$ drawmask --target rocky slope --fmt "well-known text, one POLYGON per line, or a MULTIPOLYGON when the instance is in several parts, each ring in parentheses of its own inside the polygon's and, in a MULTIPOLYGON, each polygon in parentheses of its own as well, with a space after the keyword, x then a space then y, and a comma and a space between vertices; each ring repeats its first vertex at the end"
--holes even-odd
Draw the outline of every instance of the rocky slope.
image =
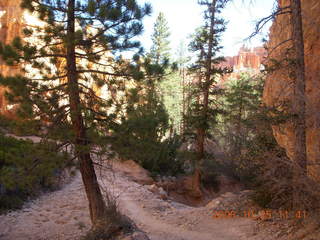
MULTIPOLYGON (((320 106, 320 63, 319 59, 320 47, 320 33, 319 29, 320 19, 320 2, 317 0, 310 0, 306 1, 301 1, 302 5, 302 10, 304 34, 305 54, 306 80, 306 112, 307 117, 306 120, 307 153, 308 169, 309 173, 317 177, 320 177, 320 116, 319 112, 320 106)), ((292 81, 289 77, 290 72, 288 67, 284 66, 269 74, 265 85, 264 94, 264 102, 269 106, 275 106, 284 101, 291 101, 293 92, 292 85, 292 81)), ((292 41, 286 41, 291 38, 290 19, 289 14, 282 14, 277 17, 270 30, 270 40, 268 44, 269 52, 269 59, 275 59, 285 64, 285 58, 289 56, 287 51, 292 45, 292 41)), ((289 123, 278 126, 273 126, 273 131, 277 141, 281 146, 285 148, 289 157, 292 156, 294 144, 294 131, 293 126, 289 123)), ((280 7, 284 7, 289 5, 290 0, 279 0, 280 7)))

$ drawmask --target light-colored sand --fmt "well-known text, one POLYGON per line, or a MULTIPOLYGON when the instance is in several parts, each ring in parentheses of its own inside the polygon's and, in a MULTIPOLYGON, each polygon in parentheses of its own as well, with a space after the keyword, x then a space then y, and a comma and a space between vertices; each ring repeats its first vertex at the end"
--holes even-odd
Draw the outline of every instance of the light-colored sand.
MULTIPOLYGON (((253 220, 244 218, 220 219, 216 219, 212 218, 212 213, 208 211, 208 208, 194 208, 168 200, 161 200, 159 196, 149 191, 147 185, 141 185, 133 181, 127 176, 121 163, 113 163, 115 171, 111 171, 110 168, 100 168, 96 170, 102 189, 107 189, 113 196, 117 198, 121 212, 131 218, 141 229, 147 233, 151 240, 230 240, 259 239, 252 236, 254 223, 253 220)), ((78 172, 71 182, 67 184, 60 190, 46 194, 33 201, 27 202, 21 210, 12 211, 4 215, 0 215, 0 240, 79 240, 91 227, 88 208, 88 204, 84 190, 80 174, 78 172)), ((18 138, 25 139, 27 138, 38 143, 41 139, 37 137, 18 137, 9 135, 18 138)))
MULTIPOLYGON (((132 218, 139 227, 148 234, 152 240, 214 240, 229 240, 248 239, 252 229, 253 221, 249 219, 213 219, 210 212, 205 208, 195 208, 170 201, 166 201, 162 200, 156 195, 147 190, 147 186, 140 185, 132 181, 122 172, 118 170, 114 174, 108 170, 98 171, 97 170, 101 184, 104 188, 108 188, 111 193, 118 198, 120 208, 122 212, 132 218)), ((90 221, 86 197, 79 172, 74 178, 71 183, 65 186, 60 190, 46 194, 34 201, 27 203, 22 210, 10 212, 6 215, 0 215, 0 240, 7 240, 78 240, 90 227, 90 221)))

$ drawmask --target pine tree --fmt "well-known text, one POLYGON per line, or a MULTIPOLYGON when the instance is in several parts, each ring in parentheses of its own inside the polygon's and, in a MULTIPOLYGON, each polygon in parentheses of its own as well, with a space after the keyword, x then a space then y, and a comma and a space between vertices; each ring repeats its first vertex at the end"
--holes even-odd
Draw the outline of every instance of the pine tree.
POLYGON ((90 154, 93 144, 97 145, 101 144, 91 135, 95 133, 97 137, 107 131, 105 123, 116 120, 115 114, 111 114, 110 109, 113 104, 118 108, 111 99, 107 100, 100 97, 95 90, 106 85, 110 91, 116 85, 118 77, 120 82, 124 77, 128 78, 141 76, 136 65, 132 65, 117 55, 120 51, 132 50, 139 47, 139 42, 131 40, 133 37, 141 33, 143 28, 141 21, 144 16, 150 13, 151 7, 147 4, 143 7, 139 6, 135 0, 93 0, 81 1, 71 0, 67 1, 53 0, 40 1, 36 0, 23 0, 21 6, 38 16, 41 21, 45 23, 43 27, 31 26, 23 30, 25 36, 23 40, 16 38, 11 45, 1 45, 0 52, 3 59, 9 65, 24 65, 24 75, 9 77, 1 77, 1 82, 10 88, 9 99, 20 106, 20 112, 24 117, 33 118, 39 117, 50 124, 50 138, 54 138, 62 142, 71 141, 75 147, 75 155, 78 159, 83 182, 88 200, 91 220, 94 227, 98 227, 106 217, 105 206, 94 168, 94 164, 90 154))
POLYGON ((205 156, 204 145, 210 126, 216 122, 216 118, 220 110, 214 102, 213 96, 221 93, 220 89, 215 86, 216 78, 216 74, 223 74, 224 70, 216 66, 225 59, 216 56, 221 48, 219 45, 220 35, 225 29, 225 25, 223 19, 218 18, 218 15, 225 6, 227 2, 226 0, 207 0, 205 1, 199 1, 199 4, 206 7, 204 14, 205 23, 203 27, 198 28, 193 40, 190 45, 191 50, 197 53, 197 60, 194 65, 189 70, 196 75, 198 79, 196 94, 196 103, 191 111, 191 120, 188 121, 196 131, 197 155, 197 160, 195 164, 194 179, 193 178, 194 192, 196 196, 201 196, 200 188, 201 176, 201 166, 205 156))
POLYGON ((162 12, 160 12, 158 16, 154 25, 154 31, 152 35, 152 41, 153 43, 150 52, 150 56, 152 60, 153 63, 157 64, 161 64, 164 62, 169 60, 170 56, 170 42, 168 38, 170 37, 170 34, 167 20, 162 12))
POLYGON ((249 138, 255 133, 249 133, 250 125, 251 124, 249 119, 258 112, 258 108, 260 107, 262 94, 263 85, 262 76, 258 76, 254 77, 249 75, 243 72, 238 78, 228 80, 225 92, 224 110, 223 121, 225 131, 227 148, 228 152, 230 152, 231 158, 239 158, 249 138))
POLYGON ((135 87, 128 89, 125 98, 126 105, 125 112, 122 116, 121 123, 113 124, 112 129, 114 133, 109 137, 112 148, 122 159, 131 159, 137 162, 147 169, 154 172, 159 172, 159 164, 157 160, 163 139, 168 129, 168 115, 162 102, 158 92, 155 89, 155 84, 162 74, 159 72, 152 75, 150 71, 147 78, 135 83, 135 87))

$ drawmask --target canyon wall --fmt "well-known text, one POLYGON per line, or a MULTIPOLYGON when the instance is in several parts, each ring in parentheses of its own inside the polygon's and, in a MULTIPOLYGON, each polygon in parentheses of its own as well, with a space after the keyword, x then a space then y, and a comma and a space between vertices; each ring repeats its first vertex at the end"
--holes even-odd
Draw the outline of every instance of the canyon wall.
MULTIPOLYGON (((44 27, 45 23, 41 21, 36 17, 36 13, 31 13, 25 10, 25 11, 20 8, 20 4, 21 0, 0 0, 0 42, 6 44, 10 44, 15 37, 19 36, 23 37, 23 41, 35 43, 40 48, 43 44, 43 42, 32 36, 28 37, 21 36, 24 27, 44 27)), ((0 114, 10 117, 14 117, 16 106, 9 105, 5 97, 5 92, 8 90, 4 87, 0 86, 0 114)), ((82 81, 83 84, 93 89, 93 90, 97 96, 107 99, 109 98, 108 92, 106 86, 102 87, 97 86, 91 77, 87 73, 85 81, 82 81)), ((7 76, 13 76, 20 73, 21 65, 17 66, 8 66, 0 59, 0 74, 7 76)), ((41 75, 38 70, 31 67, 31 65, 22 65, 27 71, 26 76, 32 79, 35 78, 41 78, 41 75)), ((54 65, 50 64, 47 59, 43 60, 52 70, 54 73, 57 68, 64 69, 65 59, 59 59, 58 64, 54 65)), ((91 65, 91 69, 101 70, 102 71, 106 69, 98 65, 91 65)), ((108 64, 111 55, 106 53, 105 56, 105 62, 100 63, 108 64)), ((82 58, 78 64, 88 65, 89 63, 82 58)), ((49 83, 54 85, 59 84, 59 80, 54 80, 49 83)), ((93 32, 97 30, 92 28, 87 30, 93 32)), ((61 79, 61 81, 65 81, 67 79, 61 79)))
MULTIPOLYGON (((0 42, 8 44, 17 36, 19 36, 23 27, 23 12, 20 7, 20 0, 1 0, 0 3, 0 42)), ((10 109, 4 96, 6 89, 0 85, 0 114, 4 114, 6 115, 10 114, 10 109)), ((7 76, 16 74, 19 72, 19 68, 5 65, 0 58, 0 74, 7 76)))
MULTIPOLYGON (((305 55, 306 85, 306 132, 307 154, 308 170, 309 174, 320 180, 320 86, 320 63, 319 59, 320 49, 320 0, 306 0, 301 2, 302 6, 303 25, 304 33, 305 55)), ((274 107, 285 101, 289 102, 292 100, 293 88, 293 80, 289 78, 290 68, 286 67, 281 67, 268 75, 265 86, 264 93, 264 101, 267 106, 274 107)), ((287 50, 288 48, 292 47, 292 41, 287 41, 291 36, 291 32, 290 17, 288 13, 277 16, 270 30, 270 39, 268 45, 268 50, 269 54, 268 59, 275 59, 283 63, 286 57, 291 57, 287 50)), ((277 126, 273 126, 273 131, 277 141, 281 146, 285 148, 288 156, 292 158, 294 147, 294 129, 292 124, 287 123, 277 126)), ((278 0, 281 7, 289 6, 290 0, 278 0)))

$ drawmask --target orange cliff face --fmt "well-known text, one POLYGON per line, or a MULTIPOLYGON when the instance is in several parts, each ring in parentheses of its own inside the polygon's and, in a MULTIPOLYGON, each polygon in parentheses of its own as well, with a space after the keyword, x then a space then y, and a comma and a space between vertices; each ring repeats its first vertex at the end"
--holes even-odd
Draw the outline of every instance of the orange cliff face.
MULTIPOLYGON (((320 33, 319 29, 320 21, 320 0, 308 0, 306 1, 301 1, 302 5, 303 26, 304 32, 305 58, 306 94, 306 136, 308 171, 310 175, 320 180, 320 116, 319 112, 320 106, 320 63, 319 59, 320 49, 320 33)), ((283 67, 269 74, 266 80, 263 99, 267 106, 273 107, 283 101, 291 102, 293 93, 292 81, 289 77, 289 68, 283 67)), ((269 59, 275 59, 283 63, 287 54, 287 49, 292 47, 292 41, 285 41, 291 38, 290 17, 287 13, 277 16, 270 30, 270 39, 268 44, 269 54, 269 59)), ((295 130, 292 124, 288 123, 278 126, 273 126, 273 131, 277 141, 286 151, 288 156, 291 158, 293 153, 295 140, 294 137, 295 130)), ((290 0, 278 0, 281 7, 289 6, 290 0)))
POLYGON ((223 85, 231 78, 236 78, 242 72, 247 72, 255 74, 259 73, 262 67, 262 63, 264 58, 266 55, 266 50, 262 47, 256 47, 252 49, 244 47, 241 47, 237 56, 229 57, 225 57, 226 61, 221 63, 220 66, 224 68, 225 67, 232 69, 233 69, 233 73, 227 74, 221 79, 220 78, 219 85, 223 85))
MULTIPOLYGON (((22 35, 22 31, 25 26, 34 26, 43 27, 45 23, 38 20, 35 15, 31 14, 27 11, 21 10, 20 4, 21 0, 0 0, 0 42, 6 44, 10 44, 15 37, 22 35)), ((8 103, 5 97, 6 88, 0 85, 0 114, 4 115, 8 117, 15 117, 15 106, 8 104, 8 103)), ((0 74, 4 76, 12 76, 20 73, 21 68, 18 66, 7 66, 0 57, 0 74)), ((107 89, 99 87, 92 81, 87 80, 83 83, 90 85, 93 89, 96 95, 100 97, 107 98, 107 89)), ((32 71, 32 68, 29 66, 23 66, 28 69, 27 76, 31 78, 38 78, 38 71, 32 71)), ((66 62, 62 59, 58 59, 58 63, 55 65, 49 65, 53 70, 57 68, 63 69, 66 62)), ((38 39, 33 39, 33 37, 28 38, 24 38, 24 41, 30 41, 34 43, 38 39)), ((107 62, 107 59, 111 57, 107 54, 106 54, 105 58, 107 62)), ((89 64, 83 60, 82 64, 84 65, 89 64)), ((91 66, 92 69, 98 68, 98 66, 91 66)), ((57 84, 53 80, 51 84, 57 84)), ((40 47, 42 43, 40 41, 39 45, 40 47)), ((65 79, 60 80, 65 82, 65 79)), ((102 70, 100 66, 99 70, 102 70)), ((95 29, 90 29, 93 31, 95 29)))
MULTIPOLYGON (((7 44, 11 42, 15 37, 20 35, 22 29, 23 23, 22 17, 23 13, 22 9, 20 7, 20 1, 12 0, 1 0, 0 3, 0 41, 7 44)), ((6 89, 5 87, 0 86, 0 114, 9 115, 13 115, 10 111, 10 107, 7 102, 4 96, 6 89)), ((19 68, 10 66, 10 67, 4 64, 0 57, 0 74, 6 76, 13 75, 19 73, 19 68)))

